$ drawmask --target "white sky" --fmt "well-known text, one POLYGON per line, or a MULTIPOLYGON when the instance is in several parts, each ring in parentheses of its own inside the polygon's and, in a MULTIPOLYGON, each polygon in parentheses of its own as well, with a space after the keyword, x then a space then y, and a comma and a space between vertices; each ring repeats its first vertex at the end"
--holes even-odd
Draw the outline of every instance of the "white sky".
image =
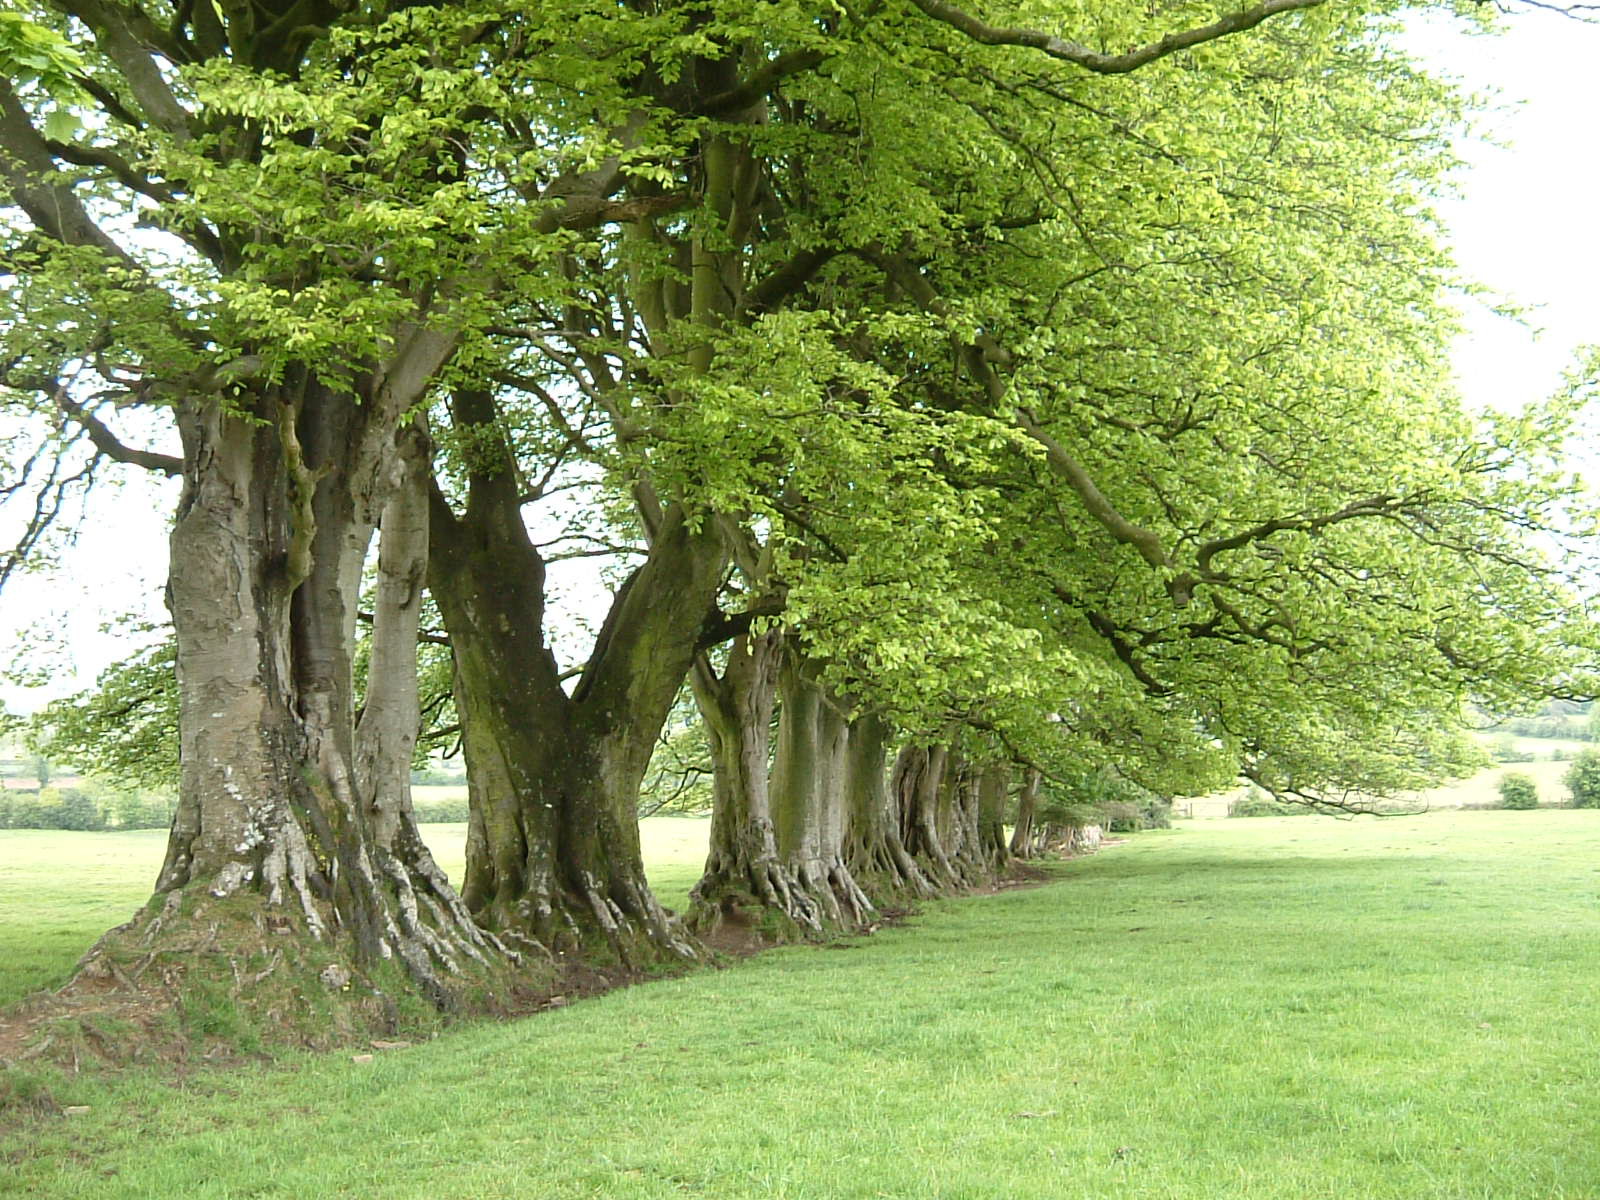
MULTIPOLYGON (((1528 309, 1529 330, 1477 308, 1467 314, 1469 333, 1457 346, 1455 358, 1462 388, 1471 404, 1512 409, 1553 392, 1579 344, 1600 340, 1600 226, 1593 199, 1600 194, 1600 149, 1592 136, 1597 106, 1594 63, 1600 60, 1600 29, 1541 12, 1523 12, 1510 22, 1509 32, 1495 37, 1469 37, 1443 23, 1421 22, 1411 43, 1417 52, 1476 91, 1496 91, 1505 109, 1483 123, 1507 148, 1465 144, 1461 196, 1443 206, 1464 272, 1528 309)), ((0 597, 0 672, 24 659, 49 671, 49 686, 30 691, 0 681, 0 702, 14 711, 28 711, 44 701, 86 687, 96 672, 132 648, 100 628, 126 611, 160 617, 167 518, 177 493, 174 485, 137 478, 98 501, 63 570, 15 579, 0 597), (41 633, 56 649, 43 656, 34 648, 41 633)))
POLYGON ((1600 227, 1596 224, 1594 200, 1600 192, 1600 163, 1593 131, 1598 95, 1594 64, 1600 53, 1600 26, 1581 24, 1551 12, 1519 12, 1503 35, 1468 37, 1440 22, 1421 23, 1412 45, 1439 70, 1459 78, 1474 92, 1498 92, 1497 110, 1481 122, 1502 146, 1468 143, 1459 147, 1470 168, 1461 176, 1461 197, 1442 206, 1465 274, 1499 291, 1526 310, 1526 327, 1497 317, 1478 306, 1466 313, 1469 332, 1457 345, 1454 357, 1461 388, 1475 406, 1514 408, 1554 392, 1577 347, 1600 339, 1600 227))

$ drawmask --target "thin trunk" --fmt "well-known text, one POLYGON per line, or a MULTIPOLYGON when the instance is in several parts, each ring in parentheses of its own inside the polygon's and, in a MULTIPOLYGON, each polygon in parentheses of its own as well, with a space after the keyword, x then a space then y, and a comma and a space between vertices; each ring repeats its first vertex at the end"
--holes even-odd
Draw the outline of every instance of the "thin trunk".
POLYGON ((397 485, 382 514, 375 610, 364 702, 355 731, 355 777, 359 810, 366 813, 374 846, 373 859, 394 900, 395 916, 407 938, 401 944, 402 955, 424 947, 442 961, 453 962, 459 955, 433 931, 441 927, 472 931, 465 950, 475 956, 489 945, 421 837, 412 807, 410 773, 419 725, 416 650, 428 556, 428 485, 431 447, 420 424, 402 431, 397 459, 397 485))
POLYGON ((1042 773, 1036 768, 1029 768, 1019 796, 1017 817, 1010 843, 1010 852, 1013 857, 1032 858, 1037 852, 1035 824, 1039 795, 1042 782, 1042 773))

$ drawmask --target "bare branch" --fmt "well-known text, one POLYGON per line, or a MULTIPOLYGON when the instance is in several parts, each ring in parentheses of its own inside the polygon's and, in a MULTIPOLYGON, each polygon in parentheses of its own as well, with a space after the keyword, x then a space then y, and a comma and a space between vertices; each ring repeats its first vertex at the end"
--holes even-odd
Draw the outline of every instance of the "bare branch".
POLYGON ((1129 73, 1157 60, 1208 42, 1250 29, 1279 14, 1317 7, 1326 0, 1270 0, 1222 17, 1211 24, 1172 33, 1122 54, 1105 54, 1041 31, 993 26, 942 0, 911 0, 914 5, 929 16, 956 29, 976 41, 990 45, 1008 45, 1035 49, 1054 59, 1068 62, 1094 73, 1108 75, 1129 73))
POLYGON ((44 139, 33 126, 25 108, 8 81, 0 77, 0 181, 4 182, 12 198, 39 230, 63 244, 97 247, 117 263, 137 272, 138 267, 134 260, 98 226, 59 169, 44 139))
POLYGON ((181 44, 170 38, 136 5, 101 3, 96 0, 72 0, 56 6, 80 20, 92 30, 98 45, 116 64, 138 104, 157 125, 180 141, 188 141, 192 136, 190 117, 169 86, 154 55, 159 55, 176 65, 184 61, 185 55, 181 44))
POLYGON ((65 385, 55 388, 52 398, 61 411, 84 430, 98 453, 117 462, 164 474, 170 477, 182 475, 184 467, 182 459, 174 456, 127 446, 88 408, 71 400, 65 385))

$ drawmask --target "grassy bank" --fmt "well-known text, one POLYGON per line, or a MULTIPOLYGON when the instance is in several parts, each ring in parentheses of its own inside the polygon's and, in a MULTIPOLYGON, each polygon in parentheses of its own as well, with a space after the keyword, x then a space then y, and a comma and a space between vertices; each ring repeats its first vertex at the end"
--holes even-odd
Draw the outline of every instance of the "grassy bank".
MULTIPOLYGON (((0 830, 0 1008, 32 992, 64 983, 77 960, 103 931, 130 918, 148 899, 166 848, 167 832, 154 830, 85 833, 32 830, 0 830)), ((704 863, 709 822, 682 818, 652 818, 642 823, 641 838, 653 881, 664 904, 681 908, 704 863)), ((422 833, 450 878, 459 882, 463 875, 466 825, 422 825, 422 833)))
POLYGON ((1592 997, 1600 961, 1600 813, 1457 813, 1353 824, 1311 817, 1194 824, 1063 866, 1052 886, 935 906, 912 923, 839 948, 776 950, 740 966, 619 992, 516 1024, 466 1030, 359 1064, 342 1054, 278 1068, 191 1077, 179 1090, 138 1078, 71 1084, 61 1102, 91 1105, 89 1114, 47 1122, 0 1143, 0 1183, 38 1196, 665 1197, 1364 1197, 1578 1198, 1600 1196, 1600 1018, 1592 997))

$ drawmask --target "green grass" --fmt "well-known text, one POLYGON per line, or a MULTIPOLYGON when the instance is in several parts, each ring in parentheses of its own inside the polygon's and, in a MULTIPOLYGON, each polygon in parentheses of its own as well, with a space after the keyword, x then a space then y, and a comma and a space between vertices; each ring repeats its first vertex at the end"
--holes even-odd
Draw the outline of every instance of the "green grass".
POLYGON ((468 1029, 358 1065, 344 1054, 160 1085, 144 1074, 65 1083, 56 1099, 93 1106, 89 1115, 45 1121, 0 1143, 0 1189, 47 1197, 512 1197, 1047 1198, 1152 1197, 1551 1200, 1600 1197, 1600 1026, 1593 983, 1600 974, 1600 813, 1544 811, 1449 813, 1376 822, 1299 818, 1197 823, 1062 866, 1053 886, 933 906, 911 923, 841 947, 780 949, 736 967, 630 989, 517 1023, 468 1029))
MULTIPOLYGON (((0 1008, 33 992, 64 983, 77 960, 103 931, 127 920, 148 900, 166 848, 167 832, 152 830, 88 833, 0 829, 0 1008)), ((709 821, 683 818, 653 818, 642 823, 641 837, 652 880, 664 905, 681 910, 705 860, 709 821)), ((464 872, 465 824, 422 825, 422 833, 450 878, 459 882, 464 872)))

